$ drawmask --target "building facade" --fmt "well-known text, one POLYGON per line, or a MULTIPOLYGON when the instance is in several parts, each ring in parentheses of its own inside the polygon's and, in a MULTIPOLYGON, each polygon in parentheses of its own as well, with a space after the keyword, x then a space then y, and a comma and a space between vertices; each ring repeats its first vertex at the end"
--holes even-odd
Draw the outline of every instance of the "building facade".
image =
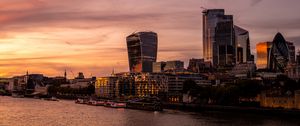
POLYGON ((219 16, 225 14, 224 9, 208 9, 210 10, 205 10, 201 13, 203 13, 203 56, 205 61, 207 61, 212 62, 213 58, 213 44, 215 41, 215 29, 219 20, 219 16))
POLYGON ((183 61, 175 60, 174 61, 158 62, 154 62, 153 65, 153 72, 156 73, 163 72, 171 70, 180 70, 184 69, 184 63, 183 61))
POLYGON ((97 97, 106 98, 111 98, 111 99, 116 97, 116 83, 118 78, 113 76, 109 76, 111 77, 101 77, 96 79, 95 86, 95 93, 97 97))
POLYGON ((240 27, 235 25, 234 27, 235 33, 236 49, 236 62, 239 63, 246 63, 247 61, 251 61, 251 56, 250 45, 249 32, 246 30, 240 27))
POLYGON ((236 51, 235 47, 236 45, 234 39, 235 39, 233 21, 233 16, 231 15, 225 15, 224 13, 224 9, 209 9, 203 11, 203 54, 205 61, 211 61, 214 66, 221 67, 234 66, 236 57, 235 53, 236 51))
POLYGON ((286 42, 289 49, 289 56, 290 54, 289 62, 293 64, 296 63, 296 52, 295 47, 293 42, 290 42, 288 41, 286 42))
POLYGON ((272 43, 272 47, 269 56, 268 69, 275 72, 280 72, 284 73, 288 64, 290 60, 290 55, 289 48, 287 44, 285 39, 284 38, 281 33, 277 33, 274 38, 273 42, 272 43))
POLYGON ((159 95, 167 93, 168 89, 168 79, 166 75, 162 74, 144 73, 142 73, 135 76, 135 90, 136 96, 140 97, 155 96, 159 96, 159 95))
POLYGON ((153 65, 153 71, 151 72, 157 73, 164 72, 166 64, 166 62, 154 62, 153 65))
POLYGON ((212 67, 210 62, 205 62, 204 59, 195 59, 193 58, 189 60, 189 64, 187 69, 189 72, 198 73, 208 72, 210 71, 212 67))
POLYGON ((210 85, 212 84, 210 80, 205 79, 198 74, 188 73, 182 73, 179 72, 175 73, 171 73, 167 74, 168 80, 168 92, 167 94, 168 102, 176 103, 183 102, 183 92, 182 94, 183 88, 185 81, 190 80, 194 81, 197 85, 201 86, 205 86, 210 85))
POLYGON ((157 56, 157 46, 158 42, 157 33, 151 32, 138 32, 130 35, 126 37, 127 42, 127 46, 129 63, 130 72, 152 72, 152 63, 155 62, 156 62, 157 56))
POLYGON ((257 54, 256 63, 258 69, 266 69, 268 66, 268 59, 270 51, 272 46, 272 42, 261 42, 257 44, 256 47, 257 54))
POLYGON ((133 75, 129 73, 124 73, 126 74, 118 75, 117 76, 118 78, 116 84, 116 92, 115 96, 119 98, 128 98, 135 97, 136 95, 135 88, 135 84, 134 75, 133 75))

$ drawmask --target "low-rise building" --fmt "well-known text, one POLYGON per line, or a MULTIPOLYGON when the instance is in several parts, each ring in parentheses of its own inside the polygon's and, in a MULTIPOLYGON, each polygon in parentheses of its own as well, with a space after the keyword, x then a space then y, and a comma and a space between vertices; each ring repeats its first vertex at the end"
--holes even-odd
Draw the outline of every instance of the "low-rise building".
POLYGON ((158 96, 160 92, 161 93, 166 93, 168 90, 168 79, 166 75, 162 74, 145 73, 141 73, 141 74, 136 75, 134 79, 135 83, 135 92, 138 97, 153 96, 158 96))
POLYGON ((206 79, 198 74, 188 73, 170 73, 166 75, 168 79, 168 93, 167 91, 168 102, 182 102, 183 100, 183 92, 182 94, 183 86, 185 81, 190 80, 194 81, 197 85, 202 86, 204 86, 211 85, 211 81, 206 79))
POLYGON ((187 70, 191 72, 198 73, 208 72, 212 70, 211 69, 212 67, 210 62, 205 62, 204 59, 195 59, 193 58, 189 60, 189 64, 187 70))
POLYGON ((244 78, 246 79, 254 76, 256 69, 256 64, 255 66, 254 62, 248 62, 244 63, 236 64, 236 66, 232 69, 231 74, 235 77, 240 78, 244 78))
POLYGON ((116 96, 116 84, 118 79, 119 78, 114 76, 110 76, 108 77, 101 77, 96 79, 95 86, 95 93, 97 97, 106 98, 115 98, 116 96))
POLYGON ((175 60, 174 61, 158 62, 154 62, 152 68, 153 66, 153 72, 155 73, 159 73, 171 70, 180 70, 184 69, 184 63, 183 61, 175 60))
POLYGON ((116 84, 116 92, 115 96, 118 98, 126 98, 124 99, 134 97, 136 96, 135 89, 135 84, 134 75, 130 73, 120 73, 115 75, 118 77, 116 84))
POLYGON ((275 108, 292 109, 300 109, 300 90, 298 90, 294 92, 294 95, 287 95, 275 96, 271 96, 264 92, 260 93, 262 94, 258 96, 258 98, 260 102, 260 106, 262 107, 275 108))

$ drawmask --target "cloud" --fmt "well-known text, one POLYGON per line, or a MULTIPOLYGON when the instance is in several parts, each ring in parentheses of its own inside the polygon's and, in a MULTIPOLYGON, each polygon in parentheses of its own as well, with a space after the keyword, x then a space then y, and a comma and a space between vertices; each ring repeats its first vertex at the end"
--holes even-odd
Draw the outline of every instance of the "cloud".
POLYGON ((295 41, 295 45, 300 46, 297 42, 299 41, 300 16, 294 14, 299 11, 298 0, 290 0, 286 1, 278 0, 200 0, 187 0, 183 2, 180 0, 130 0, 89 0, 88 2, 80 0, 1 0, 0 3, 0 53, 1 57, 0 64, 0 71, 7 71, 7 76, 18 73, 22 73, 30 68, 34 72, 40 72, 51 75, 60 74, 62 69, 67 66, 76 71, 82 71, 96 75, 108 75, 115 66, 118 72, 128 71, 126 40, 126 36, 134 31, 152 30, 158 33, 159 41, 159 50, 158 55, 159 59, 164 61, 177 59, 186 61, 191 57, 201 58, 202 49, 202 15, 200 6, 208 8, 224 8, 227 14, 233 14, 236 24, 249 30, 250 34, 252 49, 257 41, 265 41, 272 40, 277 30, 278 29, 287 35, 287 40, 295 41))
POLYGON ((252 0, 251 2, 251 6, 254 6, 258 4, 264 0, 252 0))

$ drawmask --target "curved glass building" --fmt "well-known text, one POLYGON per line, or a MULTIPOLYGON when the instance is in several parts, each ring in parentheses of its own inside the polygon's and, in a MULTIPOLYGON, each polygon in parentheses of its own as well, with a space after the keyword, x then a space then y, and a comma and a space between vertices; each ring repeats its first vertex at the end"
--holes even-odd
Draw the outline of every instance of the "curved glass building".
POLYGON ((271 50, 269 56, 268 68, 272 71, 277 72, 285 72, 285 68, 286 68, 290 59, 289 48, 286 41, 282 35, 281 33, 277 33, 273 41, 271 50))
POLYGON ((157 54, 158 42, 157 33, 151 32, 138 32, 130 35, 126 38, 127 42, 127 46, 129 63, 130 72, 152 72, 152 64, 154 61, 155 63, 157 58, 157 54))

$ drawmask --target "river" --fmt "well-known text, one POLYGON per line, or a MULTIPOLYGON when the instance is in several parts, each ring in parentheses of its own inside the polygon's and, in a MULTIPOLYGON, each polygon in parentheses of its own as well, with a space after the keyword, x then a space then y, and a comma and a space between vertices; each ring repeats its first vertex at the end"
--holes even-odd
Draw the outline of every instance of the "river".
POLYGON ((0 96, 0 126, 66 126, 79 126, 83 125, 88 126, 214 126, 221 125, 226 126, 239 125, 248 126, 246 125, 271 126, 286 126, 300 125, 300 121, 298 121, 297 117, 293 118, 284 118, 255 115, 243 114, 237 114, 217 112, 201 112, 203 113, 186 112, 175 110, 165 110, 162 112, 154 112, 138 110, 108 108, 100 106, 92 106, 76 104, 72 101, 63 100, 59 101, 47 101, 36 99, 20 98, 4 97, 0 96))

